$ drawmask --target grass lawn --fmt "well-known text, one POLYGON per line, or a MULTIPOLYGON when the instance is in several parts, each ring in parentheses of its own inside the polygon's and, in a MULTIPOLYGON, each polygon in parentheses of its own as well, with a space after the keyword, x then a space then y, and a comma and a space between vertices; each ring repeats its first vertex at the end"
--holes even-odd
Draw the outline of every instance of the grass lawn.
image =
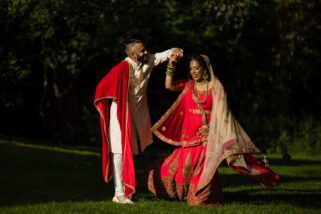
POLYGON ((255 180, 238 174, 225 167, 220 167, 220 180, 225 195, 230 202, 224 206, 210 207, 189 207, 185 201, 169 201, 158 199, 148 192, 145 183, 145 171, 154 160, 150 157, 135 159, 138 189, 134 197, 135 205, 120 205, 111 202, 113 194, 113 183, 105 184, 101 178, 101 167, 99 152, 95 151, 51 147, 15 141, 0 139, 0 213, 234 213, 321 213, 321 156, 294 156, 292 162, 288 163, 283 162, 277 155, 268 155, 272 169, 281 175, 281 183, 277 189, 267 191, 262 189, 255 180))

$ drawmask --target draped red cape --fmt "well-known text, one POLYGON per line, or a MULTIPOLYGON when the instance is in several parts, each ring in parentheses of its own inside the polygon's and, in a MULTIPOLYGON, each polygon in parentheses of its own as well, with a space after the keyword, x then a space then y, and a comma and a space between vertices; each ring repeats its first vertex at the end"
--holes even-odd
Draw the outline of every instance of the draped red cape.
POLYGON ((132 149, 131 147, 132 137, 132 133, 130 115, 130 109, 128 100, 129 80, 129 65, 127 61, 122 61, 111 69, 97 85, 95 95, 94 104, 100 115, 100 120, 102 140, 102 172, 104 181, 107 182, 112 178, 113 174, 112 165, 112 161, 110 157, 109 145, 110 143, 109 133, 110 103, 114 100, 117 104, 117 115, 121 131, 121 139, 123 159, 123 170, 122 180, 125 187, 125 195, 128 196, 132 195, 135 191, 136 186, 135 183, 135 173, 132 149))

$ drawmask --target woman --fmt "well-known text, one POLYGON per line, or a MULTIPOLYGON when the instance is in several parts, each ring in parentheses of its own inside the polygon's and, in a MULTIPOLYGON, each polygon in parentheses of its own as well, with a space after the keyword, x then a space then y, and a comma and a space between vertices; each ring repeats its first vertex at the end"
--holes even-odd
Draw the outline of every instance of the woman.
POLYGON ((207 56, 203 55, 197 55, 192 57, 190 61, 190 73, 193 80, 173 82, 173 75, 178 57, 174 55, 170 59, 167 67, 165 85, 168 90, 175 91, 181 91, 181 93, 172 106, 152 128, 153 133, 163 141, 172 145, 178 146, 171 155, 153 166, 149 172, 148 189, 159 197, 186 199, 189 205, 200 205, 219 204, 224 203, 224 198, 218 181, 217 172, 217 168, 223 160, 226 160, 229 166, 242 174, 255 177, 261 184, 264 188, 270 188, 274 186, 279 179, 278 175, 258 161, 251 153, 258 153, 259 151, 232 115, 227 105, 226 94, 219 80, 214 76, 211 64, 207 56))

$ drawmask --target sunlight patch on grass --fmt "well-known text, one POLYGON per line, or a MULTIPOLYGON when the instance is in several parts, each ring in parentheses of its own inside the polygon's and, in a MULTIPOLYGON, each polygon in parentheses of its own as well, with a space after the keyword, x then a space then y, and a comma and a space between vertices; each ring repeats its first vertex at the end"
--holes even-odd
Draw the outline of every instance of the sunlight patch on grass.
POLYGON ((59 152, 71 154, 84 155, 96 156, 100 156, 100 154, 101 153, 97 152, 86 150, 71 149, 67 148, 57 147, 41 145, 26 143, 15 141, 16 140, 6 141, 0 138, 0 143, 11 144, 21 147, 37 149, 44 150, 59 152))

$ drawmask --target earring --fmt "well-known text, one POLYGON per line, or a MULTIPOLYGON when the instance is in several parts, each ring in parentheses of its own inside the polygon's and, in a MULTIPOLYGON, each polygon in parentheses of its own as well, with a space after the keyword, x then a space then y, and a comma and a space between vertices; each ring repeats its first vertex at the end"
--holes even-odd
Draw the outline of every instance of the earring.
POLYGON ((208 75, 205 71, 203 75, 203 79, 207 80, 208 79, 208 75))

